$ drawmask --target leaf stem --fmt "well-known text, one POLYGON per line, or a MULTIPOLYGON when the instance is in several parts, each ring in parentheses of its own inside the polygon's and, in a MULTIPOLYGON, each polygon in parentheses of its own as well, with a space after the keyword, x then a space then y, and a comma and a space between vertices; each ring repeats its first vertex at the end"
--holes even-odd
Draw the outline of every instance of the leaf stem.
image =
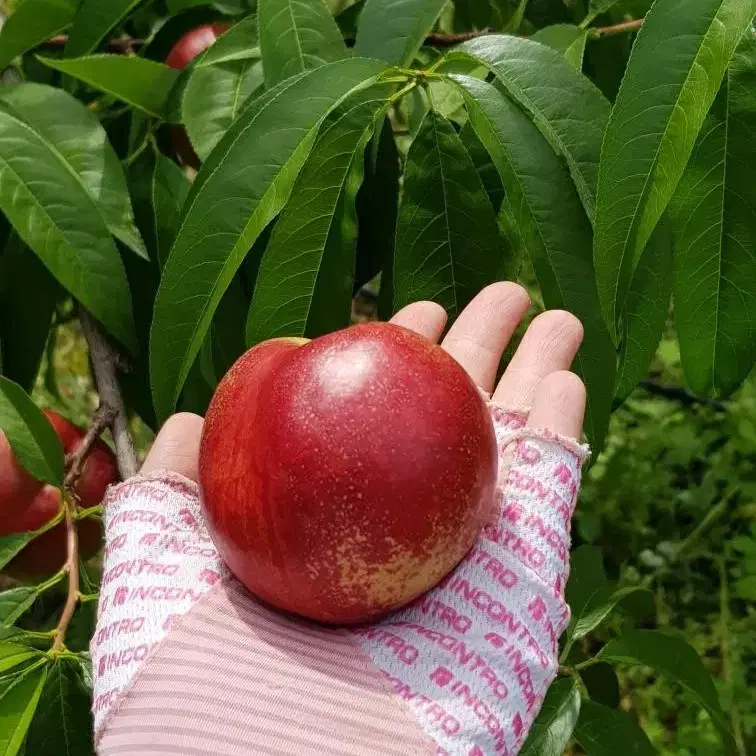
POLYGON ((80 508, 73 513, 74 520, 80 520, 95 516, 100 516, 104 513, 104 508, 102 504, 84 509, 80 508))
POLYGON ((67 559, 63 569, 68 575, 68 592, 65 605, 53 637, 52 654, 57 654, 65 650, 65 634, 78 602, 79 590, 78 551, 78 536, 77 529, 72 516, 73 503, 66 498, 65 509, 65 517, 67 536, 67 559))
POLYGON ((54 575, 47 580, 34 587, 38 595, 52 587, 58 583, 65 577, 66 573, 65 567, 63 568, 54 575))

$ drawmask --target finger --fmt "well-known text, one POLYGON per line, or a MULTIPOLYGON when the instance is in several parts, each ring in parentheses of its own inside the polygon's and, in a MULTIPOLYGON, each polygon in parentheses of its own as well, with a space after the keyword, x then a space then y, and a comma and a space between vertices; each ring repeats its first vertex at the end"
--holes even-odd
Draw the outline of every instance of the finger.
POLYGON ((447 315, 443 307, 434 302, 426 301, 418 301, 404 307, 391 318, 390 322, 413 331, 435 342, 440 338, 447 321, 447 315))
POLYGON ((580 378, 570 371, 555 371, 541 381, 535 392, 532 408, 528 421, 528 426, 548 429, 556 433, 576 439, 580 438, 586 402, 586 389, 580 378))
POLYGON ((495 401, 509 407, 531 407, 536 389, 544 378, 554 371, 569 369, 582 340, 583 330, 581 323, 575 316, 568 312, 560 310, 551 310, 538 315, 529 326, 497 387, 493 397, 495 401))
POLYGON ((159 470, 169 470, 180 474, 196 482, 198 481, 198 460, 201 436, 204 422, 201 416, 190 413, 178 413, 169 418, 160 430, 142 467, 141 473, 145 474, 159 470))
POLYGON ((497 369, 505 348, 529 306, 531 300, 526 290, 517 284, 510 282, 497 282, 486 287, 467 305, 449 331, 442 345, 467 371, 478 386, 486 392, 492 391, 497 369))

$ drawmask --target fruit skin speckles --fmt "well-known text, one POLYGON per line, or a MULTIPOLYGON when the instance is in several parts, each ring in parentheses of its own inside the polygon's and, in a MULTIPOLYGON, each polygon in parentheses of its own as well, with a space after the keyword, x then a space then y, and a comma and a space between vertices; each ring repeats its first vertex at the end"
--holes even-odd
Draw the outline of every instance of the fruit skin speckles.
POLYGON ((468 552, 492 508, 497 467, 496 441, 487 406, 467 374, 444 350, 412 332, 390 324, 367 323, 301 344, 286 339, 262 343, 241 357, 220 384, 208 410, 200 454, 200 480, 204 511, 214 540, 230 569, 253 593, 270 604, 317 621, 342 624, 372 620, 412 600, 442 579, 468 552))

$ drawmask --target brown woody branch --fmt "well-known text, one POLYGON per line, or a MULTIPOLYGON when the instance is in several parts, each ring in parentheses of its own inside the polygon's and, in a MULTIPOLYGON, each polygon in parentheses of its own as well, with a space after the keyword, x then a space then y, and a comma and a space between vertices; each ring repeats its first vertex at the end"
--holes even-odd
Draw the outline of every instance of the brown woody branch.
MULTIPOLYGON (((144 39, 125 37, 109 40, 107 44, 108 49, 119 54, 132 54, 146 43, 144 39)), ((68 42, 68 35, 62 34, 58 34, 42 43, 39 47, 55 49, 64 48, 68 42)))
POLYGON ((596 27, 590 30, 592 35, 596 37, 610 36, 612 35, 630 32, 631 33, 639 30, 643 23, 644 18, 631 20, 610 26, 600 27, 596 27))
POLYGON ((119 356, 104 337, 95 321, 85 308, 79 307, 79 318, 85 337, 88 343, 95 381, 101 404, 114 413, 110 425, 114 441, 119 472, 124 480, 136 474, 138 467, 138 462, 128 425, 128 418, 117 378, 116 369, 120 361, 119 356))
POLYGON ((97 440, 105 429, 111 426, 116 414, 114 409, 106 403, 101 401, 91 420, 89 428, 75 450, 66 457, 66 475, 64 485, 70 496, 75 497, 76 485, 81 474, 83 465, 97 440))
MULTIPOLYGON (((457 33, 448 33, 432 32, 425 38, 424 44, 437 47, 450 47, 463 42, 493 33, 489 27, 483 29, 457 33)), ((592 36, 599 37, 637 31, 643 23, 643 19, 636 19, 610 26, 602 27, 595 27, 590 30, 592 36)), ((109 40, 107 46, 110 51, 121 54, 131 54, 145 45, 145 40, 138 38, 122 37, 115 39, 109 40)), ((65 47, 68 41, 68 36, 64 34, 58 34, 42 43, 41 47, 57 49, 65 47)))
POLYGON ((466 32, 456 33, 430 33, 425 39, 424 44, 432 46, 441 47, 452 46, 482 36, 491 35, 491 31, 488 27, 484 29, 466 32))
POLYGON ((680 387, 663 385, 650 380, 644 380, 639 383, 639 387, 648 393, 652 395, 661 397, 678 402, 686 406, 704 405, 716 408, 724 408, 724 403, 718 400, 704 397, 699 397, 680 387))

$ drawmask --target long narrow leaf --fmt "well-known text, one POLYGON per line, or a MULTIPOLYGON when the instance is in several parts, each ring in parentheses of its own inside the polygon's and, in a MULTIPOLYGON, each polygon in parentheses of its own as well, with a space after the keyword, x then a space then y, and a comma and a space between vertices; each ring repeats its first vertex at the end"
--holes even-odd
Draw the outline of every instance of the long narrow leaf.
POLYGON ((50 67, 79 79, 93 88, 98 89, 152 116, 160 118, 165 118, 170 93, 178 78, 179 72, 163 64, 143 58, 110 54, 101 54, 68 59, 56 59, 40 57, 41 62, 50 67))
POLYGON ((94 113, 64 90, 29 82, 20 85, 0 95, 0 105, 33 128, 54 148, 80 178, 97 205, 111 233, 142 257, 147 257, 144 244, 136 228, 125 178, 117 156, 102 126, 94 113))
POLYGON ((604 129, 609 118, 610 106, 599 90, 558 52, 530 40, 508 35, 490 35, 466 42, 448 56, 450 64, 467 55, 489 67, 510 97, 529 113, 535 124, 556 152, 564 156, 581 200, 589 219, 593 219, 601 144, 604 129))
POLYGON ((366 0, 358 21, 355 49, 357 55, 384 60, 389 63, 400 66, 409 65, 438 17, 446 0, 366 0))
POLYGON ((95 50, 101 41, 144 0, 81 0, 75 16, 65 51, 67 57, 75 57, 87 54, 95 50))
POLYGON ((19 56, 66 29, 70 25, 76 10, 77 0, 25 0, 10 16, 0 29, 0 70, 9 65, 15 57, 19 56))
POLYGON ((420 298, 431 300, 443 305, 453 319, 481 288, 494 280, 506 261, 511 261, 511 253, 499 236, 494 211, 472 161, 454 127, 442 115, 429 111, 407 155, 401 203, 398 217, 394 263, 394 311, 420 298))
POLYGON ((574 313, 583 324, 586 335, 573 365, 587 384, 588 402, 585 427, 589 438, 596 448, 600 448, 607 428, 614 387, 614 351, 599 310, 590 250, 591 228, 567 169, 527 116, 494 86, 470 77, 455 75, 454 79, 465 91, 470 120, 478 137, 489 152, 500 174, 507 196, 507 201, 525 246, 530 254, 546 306, 550 308, 564 308, 574 313))
POLYGON ((386 87, 358 94, 355 102, 350 98, 329 118, 293 188, 291 197, 275 226, 272 236, 261 262, 247 323, 247 343, 251 345, 276 336, 315 336, 348 325, 351 312, 352 288, 357 231, 355 201, 363 170, 363 153, 377 116, 387 105, 386 87))
POLYGON ((294 75, 346 57, 347 51, 340 31, 329 9, 322 0, 259 0, 258 5, 259 30, 266 85, 269 88, 294 75))
POLYGON ((723 75, 738 42, 756 12, 752 0, 658 0, 651 8, 637 37, 604 137, 596 203, 594 256, 602 314, 616 344, 621 337, 620 322, 633 273, 653 230, 670 201, 690 155, 707 112, 718 91, 723 75))
POLYGON ((129 290, 122 261, 105 223, 84 183, 45 136, 0 107, 0 206, 20 236, 55 276, 110 332, 131 349, 135 344, 134 330, 129 290))
POLYGON ((204 339, 219 301, 252 244, 271 219, 280 211, 311 148, 320 125, 329 112, 351 93, 374 82, 384 70, 384 66, 376 61, 352 59, 323 66, 306 74, 290 79, 266 93, 238 118, 207 160, 200 171, 184 206, 182 223, 164 270, 156 301, 151 343, 151 379, 156 410, 159 417, 165 417, 175 405, 178 395, 204 339))
POLYGON ((675 316, 686 380, 695 391, 702 394, 712 391, 726 396, 741 384, 756 360, 756 182, 753 175, 756 157, 756 38, 750 29, 737 50, 670 208, 675 228, 675 316))

